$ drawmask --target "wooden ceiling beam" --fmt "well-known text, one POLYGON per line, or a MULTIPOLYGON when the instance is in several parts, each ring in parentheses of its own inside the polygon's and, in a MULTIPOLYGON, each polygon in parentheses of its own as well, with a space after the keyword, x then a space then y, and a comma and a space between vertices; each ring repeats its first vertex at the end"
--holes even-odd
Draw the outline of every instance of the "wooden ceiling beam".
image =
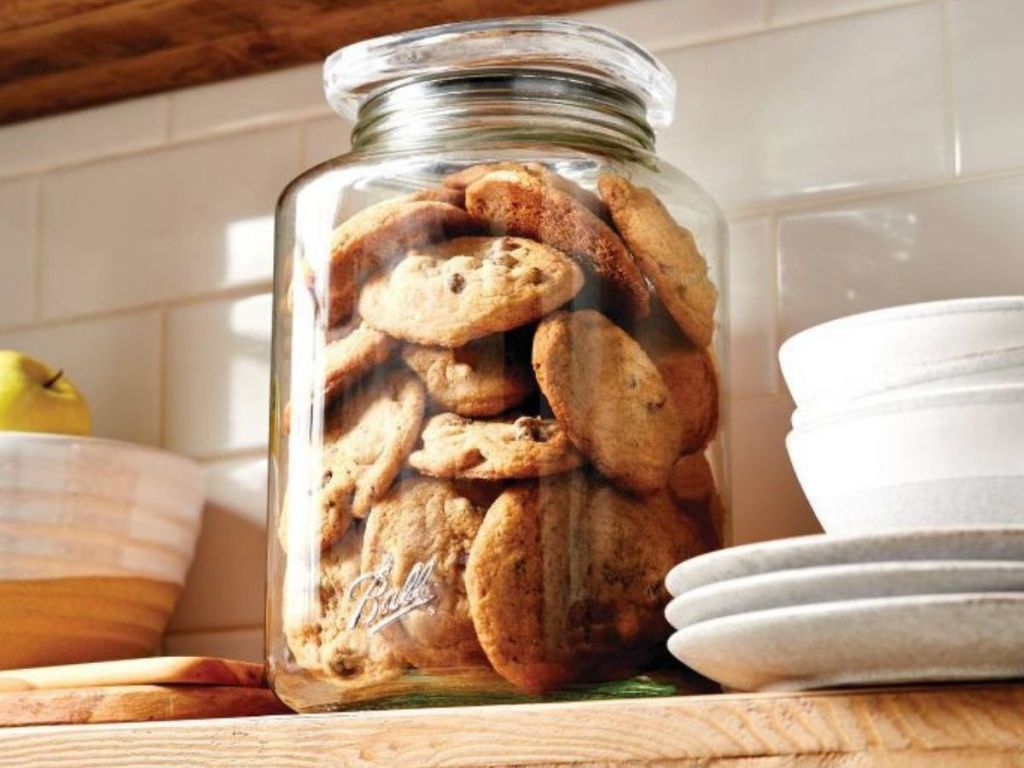
POLYGON ((7 123, 153 93, 248 75, 320 60, 340 46, 368 38, 446 22, 508 16, 565 13, 615 2, 610 0, 11 0, 0 4, 0 123, 7 123))

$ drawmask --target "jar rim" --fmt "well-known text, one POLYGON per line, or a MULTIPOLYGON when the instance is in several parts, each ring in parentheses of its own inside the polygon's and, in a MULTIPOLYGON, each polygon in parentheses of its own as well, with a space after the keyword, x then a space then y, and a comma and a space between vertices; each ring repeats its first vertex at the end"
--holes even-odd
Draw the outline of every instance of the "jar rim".
POLYGON ((354 122, 362 105, 375 93, 404 81, 436 75, 496 69, 542 70, 564 75, 582 75, 604 81, 634 96, 644 107, 649 125, 662 128, 672 122, 676 90, 674 78, 661 62, 637 43, 604 26, 553 17, 535 16, 444 24, 375 38, 346 46, 329 55, 324 64, 324 90, 329 105, 344 118, 354 122))

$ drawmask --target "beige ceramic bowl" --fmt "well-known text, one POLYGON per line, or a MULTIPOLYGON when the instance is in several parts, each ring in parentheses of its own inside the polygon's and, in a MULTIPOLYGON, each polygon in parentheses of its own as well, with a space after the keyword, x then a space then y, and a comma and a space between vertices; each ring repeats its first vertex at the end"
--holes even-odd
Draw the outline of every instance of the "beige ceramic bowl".
POLYGON ((0 669, 143 656, 155 650, 184 583, 200 526, 203 496, 201 472, 193 462, 155 449, 100 439, 24 433, 0 433, 0 669))

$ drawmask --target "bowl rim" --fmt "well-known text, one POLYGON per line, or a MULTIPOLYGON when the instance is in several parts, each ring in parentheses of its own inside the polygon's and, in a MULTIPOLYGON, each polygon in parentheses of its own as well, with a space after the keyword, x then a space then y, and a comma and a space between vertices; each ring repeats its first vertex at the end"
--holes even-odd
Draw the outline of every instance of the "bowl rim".
POLYGON ((899 390, 837 403, 830 402, 819 407, 799 406, 795 408, 791 417, 792 429, 787 437, 806 433, 861 418, 868 418, 926 410, 938 410, 967 405, 992 405, 1016 403, 1024 400, 1024 382, 1016 383, 1003 382, 995 384, 951 385, 947 387, 918 391, 899 390))
POLYGON ((104 437, 69 435, 54 433, 18 431, 0 431, 0 449, 8 444, 14 445, 32 442, 42 445, 67 447, 73 445, 84 445, 89 450, 118 452, 143 456, 176 465, 181 472, 193 475, 197 482, 201 482, 202 471, 199 463, 188 457, 158 447, 104 437))
POLYGON ((780 358, 784 355, 789 356, 794 353, 785 351, 847 329, 856 329, 905 320, 945 315, 972 314, 980 312, 1024 312, 1024 295, 1010 294, 1001 296, 962 298, 911 303, 857 313, 829 320, 804 329, 786 338, 780 346, 779 352, 780 358))

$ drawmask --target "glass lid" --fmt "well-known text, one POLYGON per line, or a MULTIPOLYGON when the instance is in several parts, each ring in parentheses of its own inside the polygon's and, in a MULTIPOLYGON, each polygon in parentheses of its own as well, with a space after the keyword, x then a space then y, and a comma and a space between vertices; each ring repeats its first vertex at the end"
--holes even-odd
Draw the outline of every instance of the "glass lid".
POLYGON ((675 80, 662 64, 642 47, 606 27, 552 17, 523 17, 448 24, 375 38, 343 47, 327 58, 324 65, 324 87, 327 100, 340 115, 354 122, 361 105, 374 93, 384 88, 442 73, 449 74, 489 69, 541 71, 599 79, 630 93, 644 105, 650 126, 663 127, 672 121, 675 96, 675 80))

